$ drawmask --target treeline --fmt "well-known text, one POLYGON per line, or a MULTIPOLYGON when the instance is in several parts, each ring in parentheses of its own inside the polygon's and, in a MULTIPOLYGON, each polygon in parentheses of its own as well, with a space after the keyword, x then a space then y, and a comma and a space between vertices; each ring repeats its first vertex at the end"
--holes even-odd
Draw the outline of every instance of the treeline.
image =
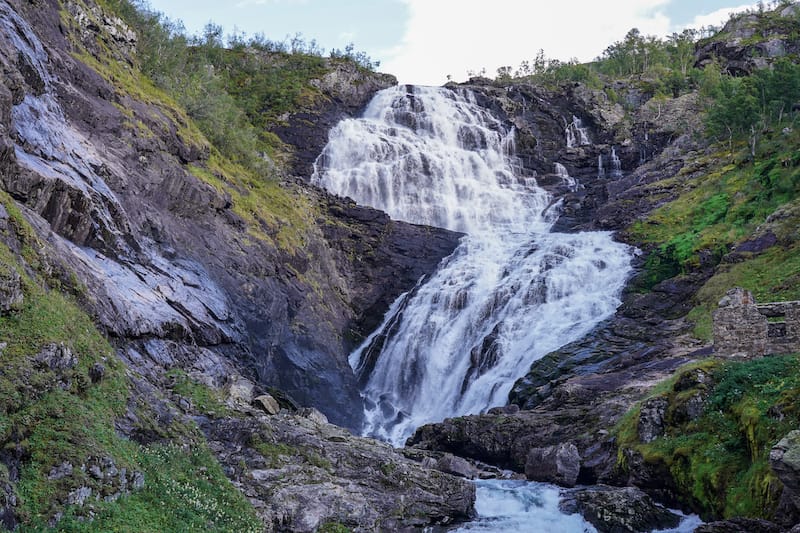
MULTIPOLYGON (((702 82, 703 72, 694 67, 696 46, 699 40, 711 38, 722 30, 719 26, 705 26, 698 29, 687 29, 664 38, 644 35, 636 28, 630 30, 623 39, 610 45, 591 63, 581 63, 576 59, 565 61, 547 58, 541 48, 533 59, 522 61, 516 69, 510 66, 499 67, 495 79, 500 82, 529 81, 546 85, 556 85, 566 82, 580 82, 595 88, 602 88, 608 80, 634 77, 648 85, 647 89, 656 96, 662 95, 676 97, 690 90, 698 89, 702 82)), ((755 8, 731 14, 732 20, 754 14, 764 17, 772 10, 776 12, 792 4, 793 0, 776 0, 766 5, 760 2, 755 8)), ((782 17, 766 17, 769 24, 787 23, 782 17)))
POLYGON ((677 96, 688 89, 697 87, 700 72, 693 68, 695 45, 699 37, 716 30, 712 27, 699 30, 687 29, 680 33, 674 33, 665 39, 644 35, 635 27, 627 33, 624 39, 608 46, 601 56, 591 63, 580 63, 575 59, 566 62, 547 58, 541 49, 532 61, 523 61, 516 70, 509 66, 499 68, 496 77, 498 81, 524 80, 549 85, 555 85, 565 82, 580 82, 596 88, 603 87, 603 79, 617 79, 635 76, 648 79, 655 93, 670 96, 677 96))
POLYGON ((179 103, 196 122, 207 138, 230 160, 263 174, 270 171, 269 157, 279 156, 281 142, 269 130, 285 113, 297 109, 309 96, 309 81, 324 74, 330 61, 352 62, 362 68, 372 70, 380 65, 363 52, 356 51, 352 43, 343 50, 335 49, 327 54, 314 40, 306 41, 300 33, 277 42, 262 35, 249 37, 243 34, 225 35, 221 26, 209 23, 199 35, 188 35, 183 25, 152 9, 146 0, 102 0, 106 7, 121 17, 138 35, 137 58, 141 71, 179 103))
POLYGON ((729 144, 737 140, 748 140, 751 156, 755 156, 758 141, 763 134, 770 129, 794 123, 794 112, 800 104, 800 66, 784 56, 773 63, 772 68, 759 70, 748 76, 736 77, 720 72, 719 68, 708 67, 702 92, 709 100, 706 116, 706 133, 716 140, 727 140, 729 144))

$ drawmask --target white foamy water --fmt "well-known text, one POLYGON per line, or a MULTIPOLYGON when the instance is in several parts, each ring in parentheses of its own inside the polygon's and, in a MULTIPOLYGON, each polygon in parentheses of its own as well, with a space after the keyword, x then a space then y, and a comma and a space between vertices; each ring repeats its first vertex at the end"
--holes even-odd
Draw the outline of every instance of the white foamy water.
POLYGON ((477 104, 471 92, 438 88, 401 86, 378 92, 361 119, 345 120, 331 132, 329 142, 317 162, 313 181, 330 191, 387 212, 395 219, 447 228, 468 234, 453 255, 443 262, 436 273, 412 294, 387 317, 379 346, 369 340, 351 356, 351 364, 359 374, 367 404, 365 433, 401 445, 418 426, 452 416, 479 412, 491 406, 505 404, 512 385, 536 359, 588 333, 600 321, 611 315, 620 303, 618 296, 630 271, 628 247, 613 241, 609 233, 550 234, 557 212, 548 193, 535 185, 535 178, 518 175, 514 154, 514 134, 477 104))
MULTIPOLYGON (((478 516, 475 520, 456 529, 456 533, 477 532, 510 533, 595 533, 597 529, 578 514, 567 515, 561 512, 558 507, 560 499, 560 488, 547 484, 514 480, 488 480, 476 482, 476 511, 478 516)), ((651 533, 690 533, 703 523, 696 515, 683 515, 678 511, 672 511, 681 517, 681 523, 675 528, 654 531, 651 533)))
POLYGON ((565 515, 558 509, 560 490, 552 485, 514 480, 476 481, 476 511, 478 515, 476 520, 457 529, 456 533, 475 532, 512 533, 534 532, 571 533, 596 533, 596 529, 578 514, 565 515))

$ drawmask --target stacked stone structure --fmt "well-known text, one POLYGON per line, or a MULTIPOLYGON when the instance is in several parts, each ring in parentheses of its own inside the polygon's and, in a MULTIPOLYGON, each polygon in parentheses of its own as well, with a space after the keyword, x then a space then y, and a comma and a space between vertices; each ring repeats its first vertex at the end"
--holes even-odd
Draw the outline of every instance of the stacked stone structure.
POLYGON ((714 351, 717 356, 740 358, 752 358, 772 354, 780 354, 800 352, 800 301, 758 304, 750 292, 740 288, 733 288, 719 301, 719 307, 713 314, 714 351))

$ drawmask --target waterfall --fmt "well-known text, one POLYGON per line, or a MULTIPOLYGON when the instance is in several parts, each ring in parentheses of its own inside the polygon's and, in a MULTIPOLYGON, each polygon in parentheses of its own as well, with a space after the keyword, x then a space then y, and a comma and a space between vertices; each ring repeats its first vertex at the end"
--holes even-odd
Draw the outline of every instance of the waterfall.
POLYGON ((615 147, 612 146, 610 156, 611 169, 610 176, 611 178, 618 179, 622 177, 622 173, 621 162, 620 158, 616 155, 615 147))
POLYGON ((575 192, 578 188, 578 184, 577 180, 569 175, 568 171, 565 166, 559 163, 554 164, 556 174, 567 186, 569 190, 575 192))
POLYGON ((556 218, 549 193, 535 185, 535 180, 515 173, 517 166, 513 152, 514 133, 477 104, 469 90, 402 86, 378 92, 361 119, 344 120, 331 131, 329 142, 317 160, 312 181, 330 191, 383 210, 396 219, 448 228, 467 233, 454 253, 441 263, 437 272, 392 307, 380 330, 351 355, 351 365, 358 372, 367 404, 365 433, 400 445, 420 425, 450 416, 479 412, 491 406, 505 404, 512 385, 536 359, 588 333, 600 321, 611 315, 619 304, 618 296, 630 271, 628 247, 614 242, 609 233, 556 234, 549 231, 556 218))
POLYGON ((567 126, 565 130, 566 136, 566 144, 567 148, 573 148, 579 146, 592 145, 588 135, 588 129, 584 127, 581 119, 574 115, 573 114, 572 121, 567 126))
POLYGON ((601 179, 606 177, 605 176, 605 172, 602 153, 598 155, 598 160, 597 164, 598 170, 597 177, 601 179))

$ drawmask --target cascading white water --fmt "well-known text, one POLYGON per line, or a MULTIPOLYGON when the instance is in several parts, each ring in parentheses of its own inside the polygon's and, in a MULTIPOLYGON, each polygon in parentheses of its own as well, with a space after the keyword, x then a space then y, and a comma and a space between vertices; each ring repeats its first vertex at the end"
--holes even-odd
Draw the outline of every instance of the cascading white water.
POLYGON ((615 147, 612 146, 610 155, 610 159, 611 169, 610 176, 615 179, 621 178, 623 174, 622 175, 621 161, 616 152, 615 147))
POLYGON ((591 144, 588 133, 588 129, 583 124, 582 120, 573 114, 572 122, 568 124, 565 130, 566 138, 566 144, 567 148, 574 148, 578 146, 583 146, 591 144))
POLYGON ((513 133, 477 104, 469 90, 401 86, 378 92, 361 119, 345 120, 331 132, 329 142, 318 160, 312 181, 337 194, 383 210, 396 219, 448 228, 467 233, 460 245, 431 278, 395 306, 382 327, 382 334, 371 337, 351 357, 351 364, 360 374, 368 407, 366 433, 400 445, 419 425, 456 415, 480 412, 490 406, 505 404, 512 385, 537 358, 584 335, 617 308, 619 294, 630 271, 628 248, 613 241, 609 233, 558 234, 549 232, 557 213, 551 208, 552 198, 531 179, 514 173, 513 133))
POLYGON ((577 180, 571 176, 565 166, 559 163, 555 163, 554 166, 555 168, 555 172, 567 186, 569 190, 573 191, 573 192, 577 190, 579 185, 577 180))

